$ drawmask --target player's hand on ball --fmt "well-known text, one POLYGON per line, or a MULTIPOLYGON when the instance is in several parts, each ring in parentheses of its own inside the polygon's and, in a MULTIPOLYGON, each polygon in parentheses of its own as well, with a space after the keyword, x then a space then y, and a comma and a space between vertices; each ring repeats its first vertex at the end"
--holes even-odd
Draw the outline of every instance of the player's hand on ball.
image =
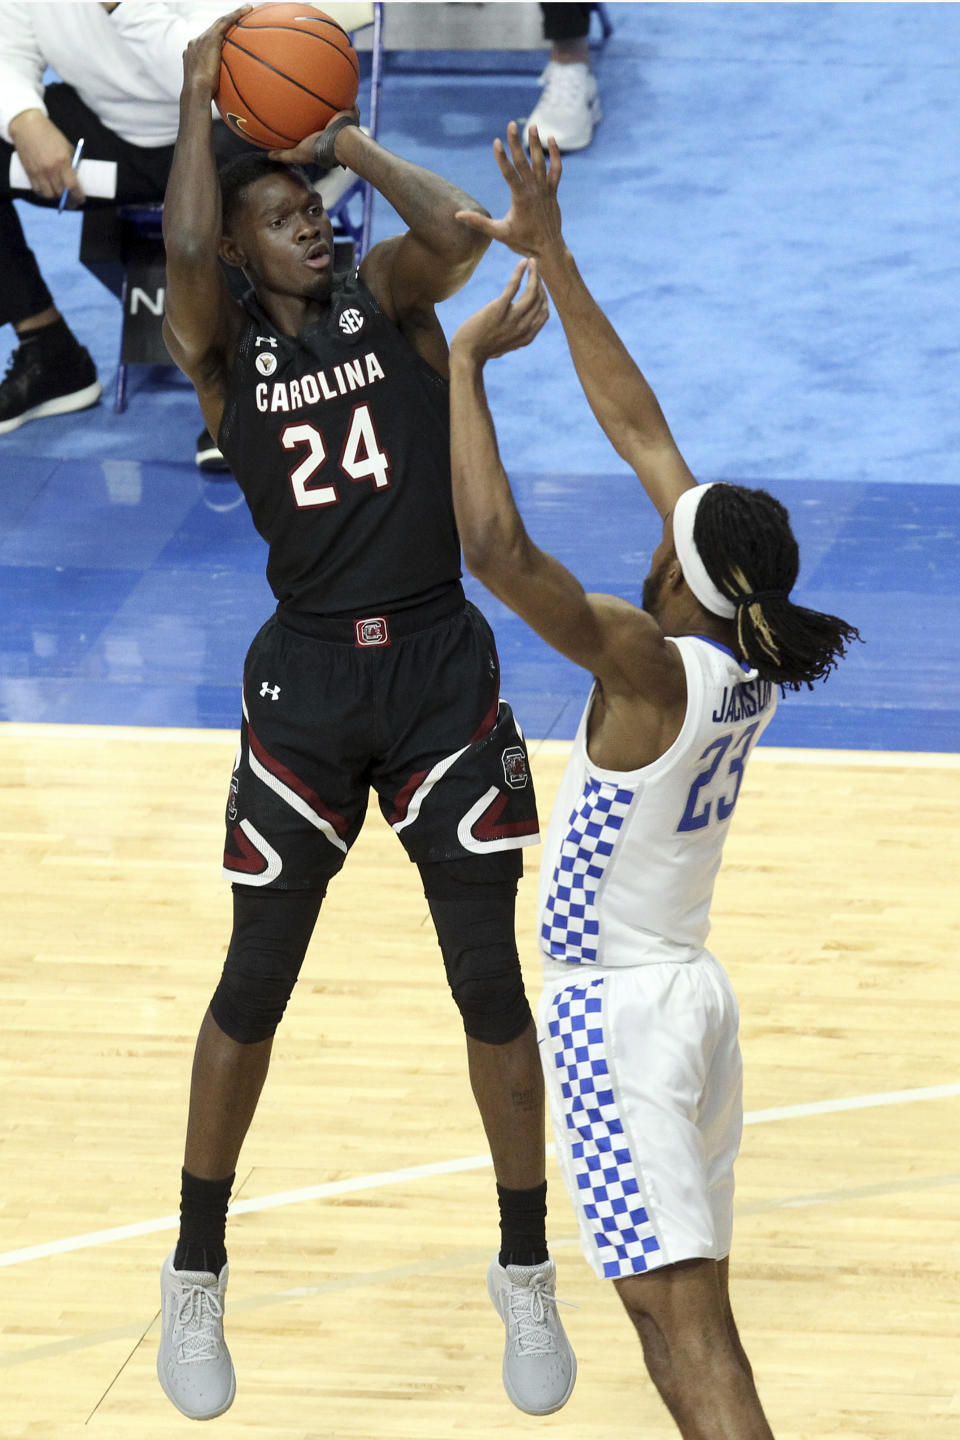
POLYGON ((556 194, 562 171, 562 161, 555 140, 551 137, 545 154, 535 125, 530 128, 530 158, 525 154, 517 122, 509 122, 506 147, 498 137, 494 142, 494 153, 500 170, 510 189, 511 205, 506 215, 498 221, 471 211, 457 211, 457 219, 523 255, 539 259, 553 248, 563 245, 561 212, 556 194))
POLYGON ((206 31, 189 41, 183 55, 184 83, 195 83, 210 91, 211 96, 216 92, 219 83, 222 47, 225 34, 237 20, 254 8, 249 4, 245 4, 216 20, 206 31))
POLYGON ((328 133, 337 122, 346 119, 359 126, 360 120, 358 107, 354 106, 349 110, 339 112, 332 116, 326 127, 307 136, 295 147, 283 150, 271 150, 268 158, 290 164, 310 164, 319 163, 331 168, 338 163, 332 153, 332 146, 328 146, 329 155, 323 156, 325 135, 329 140, 328 133))
POLYGON ((516 266, 506 288, 499 297, 480 310, 458 328, 451 343, 451 354, 458 352, 481 362, 523 347, 531 343, 545 323, 549 315, 547 295, 539 276, 535 260, 524 260, 516 266), (525 273, 527 278, 523 292, 516 298, 525 273))

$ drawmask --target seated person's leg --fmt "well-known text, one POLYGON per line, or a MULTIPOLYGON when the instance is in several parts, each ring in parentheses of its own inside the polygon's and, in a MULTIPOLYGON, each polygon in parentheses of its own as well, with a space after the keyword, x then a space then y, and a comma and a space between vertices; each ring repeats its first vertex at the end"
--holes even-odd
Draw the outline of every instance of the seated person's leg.
POLYGON ((62 319, 24 235, 22 224, 7 184, 13 148, 0 143, 0 325, 12 324, 20 344, 11 357, 5 378, 0 385, 0 434, 12 431, 29 419, 81 409, 96 403, 101 391, 93 362, 62 319))
POLYGON ((583 3, 547 3, 541 5, 544 38, 551 43, 550 60, 541 77, 542 94, 523 129, 523 142, 528 144, 529 125, 536 124, 543 146, 553 135, 560 150, 566 152, 586 148, 590 143, 601 114, 596 82, 591 70, 588 36, 592 5, 583 3))
MULTIPOLYGON (((9 190, 10 162, 14 148, 0 142, 0 324, 13 323, 20 343, 0 390, 0 433, 17 428, 28 420, 75 411, 96 403, 101 393, 94 363, 57 308, 24 237, 22 225, 12 202, 14 196, 48 208, 56 206, 60 199, 31 190, 9 190)), ((172 158, 172 146, 150 148, 133 145, 107 128, 69 85, 57 83, 47 87, 44 97, 48 113, 35 112, 50 144, 59 143, 72 154, 77 139, 84 137, 83 159, 111 162, 116 165, 116 192, 111 197, 87 197, 83 208, 111 206, 125 202, 162 200, 172 158)))

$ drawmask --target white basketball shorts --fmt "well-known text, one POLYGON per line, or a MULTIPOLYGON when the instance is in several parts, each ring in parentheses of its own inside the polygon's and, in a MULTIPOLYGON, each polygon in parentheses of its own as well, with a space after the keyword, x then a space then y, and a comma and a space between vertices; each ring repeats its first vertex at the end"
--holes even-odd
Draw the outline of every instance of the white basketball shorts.
POLYGON ((539 1011, 539 1042, 559 1164, 578 1217, 582 1251, 600 1278, 619 1278, 695 1257, 721 1259, 729 1253, 732 1238, 733 1166, 742 1133, 742 1066, 738 1040, 738 1007, 730 982, 718 961, 707 951, 695 960, 603 969, 547 961, 539 1011))

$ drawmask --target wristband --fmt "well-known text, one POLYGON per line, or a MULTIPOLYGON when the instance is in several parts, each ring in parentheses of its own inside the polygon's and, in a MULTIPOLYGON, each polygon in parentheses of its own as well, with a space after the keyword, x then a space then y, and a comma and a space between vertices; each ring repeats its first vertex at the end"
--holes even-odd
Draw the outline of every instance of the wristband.
POLYGON ((336 136, 345 128, 353 126, 359 128, 359 121, 348 115, 344 115, 332 122, 320 135, 315 143, 313 154, 314 161, 317 165, 329 170, 342 164, 336 158, 334 150, 336 136))

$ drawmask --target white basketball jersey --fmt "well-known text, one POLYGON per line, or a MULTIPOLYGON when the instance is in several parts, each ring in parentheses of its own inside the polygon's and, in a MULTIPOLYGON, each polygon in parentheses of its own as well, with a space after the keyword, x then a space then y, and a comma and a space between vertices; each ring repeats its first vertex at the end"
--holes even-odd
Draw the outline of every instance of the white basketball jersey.
POLYGON ((717 641, 685 635, 674 639, 686 672, 687 708, 681 732, 667 752, 653 763, 634 771, 606 771, 589 760, 586 737, 593 692, 587 702, 548 828, 540 874, 540 949, 551 960, 591 965, 623 966, 692 959, 703 951, 710 928, 709 912, 716 874, 749 753, 776 712, 777 691, 717 641))

